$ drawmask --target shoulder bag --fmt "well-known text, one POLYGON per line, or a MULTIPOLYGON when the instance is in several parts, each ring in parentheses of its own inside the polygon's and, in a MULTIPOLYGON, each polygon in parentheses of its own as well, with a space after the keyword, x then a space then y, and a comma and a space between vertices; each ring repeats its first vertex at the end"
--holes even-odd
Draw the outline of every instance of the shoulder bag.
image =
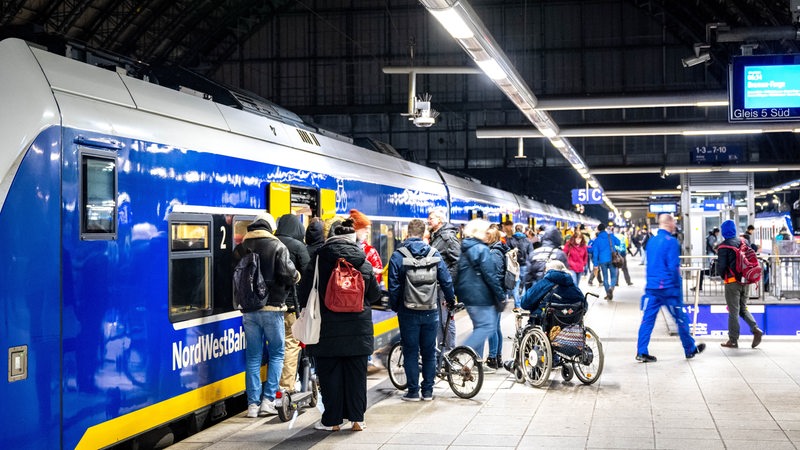
POLYGON ((625 262, 623 257, 616 251, 614 249, 612 243, 612 235, 607 233, 609 245, 611 252, 611 261, 612 265, 616 268, 622 268, 625 262))
POLYGON ((318 257, 315 266, 315 271, 311 290, 309 294, 306 306, 300 313, 300 315, 291 328, 293 336, 301 342, 308 345, 318 344, 320 336, 321 321, 318 284, 319 277, 318 268, 318 257))

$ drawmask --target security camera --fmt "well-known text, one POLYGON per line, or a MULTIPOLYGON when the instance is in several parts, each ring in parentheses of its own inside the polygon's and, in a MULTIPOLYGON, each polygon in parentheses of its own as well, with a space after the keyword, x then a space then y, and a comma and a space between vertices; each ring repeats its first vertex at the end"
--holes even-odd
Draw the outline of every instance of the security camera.
POLYGON ((681 60, 683 67, 690 67, 694 66, 710 61, 711 57, 709 53, 703 53, 696 56, 684 58, 681 60))
POLYGON ((439 112, 434 109, 432 109, 430 100, 431 98, 430 94, 425 94, 420 98, 415 97, 413 110, 408 115, 410 120, 418 127, 422 127, 426 128, 434 125, 439 114, 439 112))
POLYGON ((435 118, 433 117, 416 117, 412 119, 415 126, 420 127, 424 127, 426 128, 431 126, 435 124, 435 118))

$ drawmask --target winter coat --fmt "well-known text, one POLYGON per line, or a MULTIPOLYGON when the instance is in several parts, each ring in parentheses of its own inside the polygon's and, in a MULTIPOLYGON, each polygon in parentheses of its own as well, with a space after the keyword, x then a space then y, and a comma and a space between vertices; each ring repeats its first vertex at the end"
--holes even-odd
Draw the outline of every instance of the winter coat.
POLYGON ((656 235, 649 239, 648 246, 646 250, 647 259, 646 272, 646 290, 663 289, 680 289, 682 285, 682 278, 680 274, 680 246, 676 237, 675 237, 666 230, 659 229, 656 235))
POLYGON ((528 267, 525 279, 525 287, 529 288, 537 281, 543 278, 546 270, 546 263, 550 260, 558 260, 567 265, 568 261, 566 255, 560 248, 562 244, 562 236, 559 230, 555 228, 551 228, 545 232, 542 238, 542 246, 534 250, 528 257, 528 267))
POLYGON ((490 246, 490 254, 494 263, 496 272, 498 276, 498 281, 502 289, 504 289, 505 282, 506 266, 506 261, 505 254, 510 250, 507 245, 500 241, 498 241, 490 246))
POLYGON ((544 277, 530 288, 521 296, 520 300, 522 308, 533 312, 546 305, 551 302, 560 303, 581 303, 586 309, 587 303, 583 294, 578 287, 575 286, 572 276, 568 273, 557 270, 548 270, 544 277), (560 299, 552 298, 552 295, 548 295, 555 286, 553 292, 560 296, 560 299))
MULTIPOLYGON (((290 253, 290 258, 298 272, 304 273, 310 259, 306 247, 303 241, 305 230, 299 218, 293 214, 287 214, 280 217, 277 223, 277 229, 275 235, 286 247, 290 253)), ((297 311, 297 299, 296 286, 289 291, 286 301, 288 311, 297 311)))
POLYGON ((527 264, 527 258, 529 254, 533 252, 533 246, 525 234, 520 232, 515 232, 508 240, 508 246, 512 249, 517 248, 517 260, 521 267, 527 264))
POLYGON ((439 251, 447 266, 452 278, 456 278, 458 270, 457 263, 461 254, 461 243, 458 238, 458 228, 449 223, 445 223, 436 231, 430 234, 430 245, 434 247, 439 251))
MULTIPOLYGON (((722 278, 725 283, 733 281, 740 281, 743 275, 736 270, 736 259, 737 255, 735 250, 722 247, 718 247, 717 260, 717 272, 722 278)), ((720 245, 731 246, 738 249, 740 245, 740 238, 735 237, 724 240, 720 245)))
POLYGON ((505 302, 505 294, 500 283, 497 268, 488 246, 480 240, 471 237, 463 240, 461 247, 461 256, 458 261, 458 273, 455 290, 459 300, 469 306, 493 306, 505 302))
POLYGON ((383 263, 377 250, 372 246, 364 241, 361 241, 359 244, 363 252, 365 253, 367 260, 371 265, 375 274, 376 280, 379 285, 381 284, 382 278, 383 263))
MULTIPOLYGON (((319 266, 319 276, 318 287, 320 303, 321 319, 320 339, 318 344, 306 346, 311 356, 330 357, 365 356, 373 353, 373 327, 371 305, 380 302, 380 292, 372 268, 358 244, 347 236, 332 236, 318 250, 316 256, 319 266), (339 258, 343 258, 360 271, 363 277, 365 290, 364 303, 364 311, 359 313, 343 313, 330 311, 325 305, 324 300, 329 278, 339 258)), ((312 260, 307 266, 300 284, 299 299, 301 307, 305 307, 308 296, 312 288, 316 260, 312 260)))
POLYGON ((612 258, 611 246, 613 246, 615 249, 621 245, 619 239, 614 235, 609 235, 607 231, 604 230, 599 232, 593 242, 592 247, 593 265, 598 266, 604 263, 610 263, 612 258), (611 244, 609 244, 609 239, 611 240, 611 244))
POLYGON ((571 270, 577 273, 582 273, 586 267, 588 260, 588 248, 585 241, 581 241, 579 245, 570 240, 564 246, 564 251, 567 257, 567 267, 571 270))
POLYGON ((305 239, 306 249, 310 259, 314 259, 316 252, 324 243, 324 226, 322 222, 318 220, 310 223, 305 233, 305 239))
POLYGON ((286 246, 269 231, 269 226, 264 220, 258 220, 247 227, 247 231, 242 242, 233 250, 233 262, 234 268, 247 253, 246 247, 252 251, 259 254, 260 266, 263 277, 268 286, 268 296, 266 306, 284 308, 289 291, 293 290, 299 274, 290 258, 290 254, 286 246))
MULTIPOLYGON (((389 304, 391 309, 396 312, 402 311, 415 313, 420 311, 413 311, 406 308, 404 304, 404 297, 406 282, 406 269, 403 265, 403 260, 404 256, 396 249, 389 260, 388 280, 389 304)), ((455 301, 455 294, 452 279, 445 263, 437 250, 433 255, 440 258, 437 268, 437 281, 440 289, 444 292, 445 300, 449 303, 455 301)), ((415 257, 426 257, 431 247, 420 238, 412 237, 404 241, 401 246, 407 248, 410 253, 415 257)))

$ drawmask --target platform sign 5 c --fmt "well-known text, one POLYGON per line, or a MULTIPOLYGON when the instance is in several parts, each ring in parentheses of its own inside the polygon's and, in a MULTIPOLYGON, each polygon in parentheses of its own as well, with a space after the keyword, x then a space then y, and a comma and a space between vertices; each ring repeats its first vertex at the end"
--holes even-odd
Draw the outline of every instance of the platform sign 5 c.
POLYGON ((603 204, 603 190, 598 188, 596 189, 572 189, 572 204, 603 204))

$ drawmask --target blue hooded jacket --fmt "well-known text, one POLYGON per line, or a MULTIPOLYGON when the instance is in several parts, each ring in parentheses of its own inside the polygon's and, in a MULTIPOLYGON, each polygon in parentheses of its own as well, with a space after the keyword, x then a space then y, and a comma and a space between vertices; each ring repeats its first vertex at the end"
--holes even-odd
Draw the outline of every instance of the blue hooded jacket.
POLYGON ((575 286, 571 274, 557 270, 548 270, 545 275, 544 278, 537 282, 523 294, 520 299, 522 308, 533 312, 543 306, 542 301, 549 302, 548 294, 552 288, 555 288, 554 292, 562 298, 557 300, 558 303, 581 303, 585 309, 586 305, 586 300, 579 288, 575 286))
POLYGON ((605 263, 611 262, 611 248, 609 244, 609 238, 612 245, 616 248, 621 245, 619 239, 614 235, 609 235, 607 231, 605 230, 599 232, 592 244, 592 259, 595 266, 605 263))
POLYGON ((646 290, 657 289, 680 289, 682 285, 682 278, 680 274, 680 246, 676 238, 668 231, 663 229, 659 229, 656 235, 649 240, 646 251, 647 256, 646 275, 646 290))
POLYGON ((475 238, 470 237, 463 240, 461 248, 461 255, 458 261, 458 273, 455 291, 459 300, 469 306, 493 306, 504 302, 505 295, 499 282, 500 278, 489 248, 486 244, 475 238))

